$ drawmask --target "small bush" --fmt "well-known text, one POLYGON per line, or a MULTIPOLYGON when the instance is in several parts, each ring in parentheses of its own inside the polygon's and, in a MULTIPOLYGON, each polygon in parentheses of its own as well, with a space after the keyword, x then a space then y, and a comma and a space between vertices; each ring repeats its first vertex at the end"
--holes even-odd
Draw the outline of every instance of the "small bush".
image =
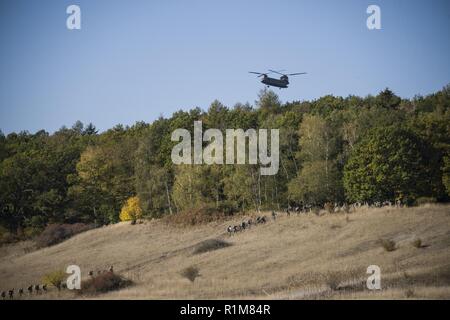
POLYGON ((436 203, 437 201, 437 199, 433 197, 420 197, 416 199, 416 205, 420 205, 436 203))
POLYGON ((380 243, 383 248, 388 252, 394 251, 396 248, 396 244, 394 240, 388 239, 380 239, 380 243))
POLYGON ((34 228, 43 230, 48 222, 47 219, 40 215, 36 215, 32 217, 29 219, 28 224, 29 226, 34 228))
POLYGON ((126 287, 132 285, 132 281, 124 278, 119 275, 112 272, 105 272, 83 281, 81 284, 81 290, 77 291, 81 294, 94 295, 107 292, 121 289, 126 287))
POLYGON ((181 273, 182 276, 188 279, 192 282, 194 282, 197 277, 201 275, 200 274, 198 268, 192 266, 183 270, 181 273))
POLYGON ((12 243, 18 241, 19 241, 19 239, 16 235, 5 228, 1 226, 0 227, 0 245, 12 243))
POLYGON ((225 241, 217 239, 208 239, 197 244, 194 250, 194 254, 199 254, 207 252, 212 251, 231 246, 231 244, 225 241))
POLYGON ((63 241, 77 234, 88 230, 94 227, 92 224, 77 223, 73 224, 52 224, 48 225, 42 233, 37 237, 36 242, 38 247, 45 247, 54 245, 63 241))
POLYGON ((66 279, 67 275, 64 271, 58 270, 49 273, 45 275, 44 276, 42 280, 43 284, 49 285, 53 286, 59 290, 61 289, 61 285, 66 279))
POLYGON ((412 245, 417 248, 422 248, 422 246, 423 244, 421 239, 419 238, 416 239, 412 241, 412 245))
POLYGON ((37 227, 25 227, 23 230, 23 235, 24 239, 31 239, 36 237, 40 234, 41 234, 44 229, 45 228, 37 227))
POLYGON ((134 197, 130 197, 126 202, 124 206, 123 206, 119 216, 121 221, 129 221, 131 220, 133 225, 136 224, 136 220, 142 218, 143 212, 141 205, 141 203, 139 197, 135 196, 134 197))
POLYGON ((326 204, 325 202, 324 209, 329 213, 334 213, 334 204, 333 204, 329 202, 327 202, 326 204))

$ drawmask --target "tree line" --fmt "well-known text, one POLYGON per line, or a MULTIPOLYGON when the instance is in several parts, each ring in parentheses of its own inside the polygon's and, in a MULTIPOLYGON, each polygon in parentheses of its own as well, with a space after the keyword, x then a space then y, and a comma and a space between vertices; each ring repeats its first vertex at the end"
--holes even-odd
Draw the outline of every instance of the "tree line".
POLYGON ((118 222, 122 208, 133 199, 145 217, 161 217, 168 214, 181 214, 186 210, 204 207, 212 208, 217 212, 229 214, 239 211, 285 208, 290 205, 304 203, 320 206, 327 203, 390 201, 400 200, 411 205, 424 197, 448 202, 450 191, 450 84, 439 92, 403 100, 387 88, 375 96, 360 97, 356 96, 340 97, 328 95, 312 101, 297 101, 282 103, 272 90, 261 91, 254 105, 239 103, 230 108, 215 100, 206 111, 199 108, 176 112, 169 118, 161 117, 151 123, 138 122, 131 126, 118 125, 100 134, 92 124, 85 125, 78 121, 71 128, 63 127, 52 134, 42 130, 32 134, 25 131, 6 135, 0 132, 0 227, 11 232, 32 235, 51 223, 93 223, 100 225, 118 222), (181 127, 193 132, 193 122, 202 120, 204 129, 215 128, 223 131, 234 128, 251 129, 266 128, 280 130, 280 168, 276 176, 260 176, 259 165, 174 165, 171 160, 171 151, 176 142, 171 141, 171 131, 181 127))

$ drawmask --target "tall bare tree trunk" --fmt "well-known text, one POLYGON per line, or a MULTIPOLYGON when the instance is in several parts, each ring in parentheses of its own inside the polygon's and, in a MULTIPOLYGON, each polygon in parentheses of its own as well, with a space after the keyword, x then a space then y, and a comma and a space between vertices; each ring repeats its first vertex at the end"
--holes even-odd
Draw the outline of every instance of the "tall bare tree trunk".
POLYGON ((173 214, 171 206, 171 203, 169 191, 167 181, 166 179, 165 182, 166 194, 168 203, 169 211, 171 215, 173 214))
POLYGON ((329 150, 329 138, 327 132, 325 136, 326 142, 326 155, 325 153, 326 160, 325 158, 326 166, 325 170, 326 172, 326 188, 328 194, 330 189, 329 186, 329 177, 328 168, 329 150))
POLYGON ((261 204, 261 172, 262 171, 258 170, 258 212, 260 212, 261 204))
POLYGON ((217 186, 216 191, 216 209, 220 208, 219 207, 219 189, 217 186))
POLYGON ((289 151, 293 160, 295 168, 295 171, 298 172, 298 168, 295 156, 293 153, 291 144, 292 140, 292 136, 293 135, 289 134, 289 144, 288 142, 289 147, 289 151))
MULTIPOLYGON (((281 157, 280 158, 280 162, 282 166, 284 171, 285 171, 286 177, 289 181, 289 175, 287 170, 281 157)), ((298 175, 298 170, 297 173, 298 175)))

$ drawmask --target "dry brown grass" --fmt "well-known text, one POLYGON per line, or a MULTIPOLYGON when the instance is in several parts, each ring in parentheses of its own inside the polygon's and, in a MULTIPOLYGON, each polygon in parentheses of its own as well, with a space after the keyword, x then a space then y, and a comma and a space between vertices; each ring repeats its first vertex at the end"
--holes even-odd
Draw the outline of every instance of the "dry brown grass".
MULTIPOLYGON (((450 205, 429 204, 418 208, 400 208, 362 209, 351 213, 351 223, 346 223, 346 214, 314 214, 286 217, 282 215, 275 222, 271 221, 230 237, 226 232, 226 227, 241 222, 245 217, 240 216, 232 220, 213 222, 203 225, 179 228, 160 221, 150 221, 132 226, 128 223, 122 223, 84 232, 54 246, 25 253, 24 244, 19 243, 0 248, 0 290, 24 287, 39 280, 50 270, 64 269, 72 263, 81 266, 83 279, 88 279, 88 270, 102 270, 114 264, 114 271, 133 281, 134 285, 117 291, 109 292, 93 297, 103 299, 234 299, 238 298, 271 299, 418 299, 428 298, 450 299, 450 205), (382 271, 381 290, 371 291, 365 288, 366 272, 368 265, 378 265, 382 271), (201 254, 192 254, 208 238, 224 241, 232 245, 215 250, 208 250, 201 254), (183 277, 181 271, 194 265, 202 274, 192 282, 183 277), (386 252, 379 243, 379 239, 392 239, 396 244, 396 251, 386 252), (419 250, 410 244, 418 237, 427 245, 419 250)), ((71 292, 51 290, 38 298, 58 299, 81 298, 71 292)))

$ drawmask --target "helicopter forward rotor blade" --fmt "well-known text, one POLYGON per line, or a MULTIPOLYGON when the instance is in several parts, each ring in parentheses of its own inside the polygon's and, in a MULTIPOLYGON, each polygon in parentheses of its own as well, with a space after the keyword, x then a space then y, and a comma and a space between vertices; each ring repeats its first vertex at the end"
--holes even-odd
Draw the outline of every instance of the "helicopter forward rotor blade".
POLYGON ((267 74, 266 73, 252 72, 248 72, 250 73, 259 75, 258 76, 258 77, 267 76, 267 74))

